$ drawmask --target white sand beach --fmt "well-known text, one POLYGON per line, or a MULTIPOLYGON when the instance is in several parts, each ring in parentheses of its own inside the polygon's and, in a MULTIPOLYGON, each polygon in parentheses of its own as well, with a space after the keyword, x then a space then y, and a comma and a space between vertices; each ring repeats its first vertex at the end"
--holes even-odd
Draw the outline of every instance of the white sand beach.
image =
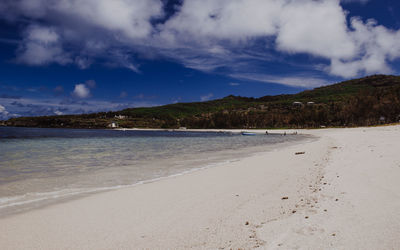
POLYGON ((133 187, 101 193, 5 217, 0 219, 0 249, 218 249, 250 249, 254 248, 269 249, 400 249, 400 126, 345 129, 297 130, 299 133, 317 135, 317 140, 258 154, 232 163, 133 187))

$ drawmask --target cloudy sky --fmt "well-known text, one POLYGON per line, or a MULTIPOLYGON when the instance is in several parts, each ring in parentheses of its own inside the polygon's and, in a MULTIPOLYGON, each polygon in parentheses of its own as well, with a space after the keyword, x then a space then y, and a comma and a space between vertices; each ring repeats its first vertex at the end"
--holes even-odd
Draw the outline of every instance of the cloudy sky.
POLYGON ((205 101, 226 96, 230 94, 255 97, 285 93, 291 93, 348 79, 379 73, 398 74, 400 67, 400 2, 395 0, 114 0, 1 0, 0 5, 0 120, 18 116, 67 114, 122 109, 128 107, 149 106, 180 102, 205 101))

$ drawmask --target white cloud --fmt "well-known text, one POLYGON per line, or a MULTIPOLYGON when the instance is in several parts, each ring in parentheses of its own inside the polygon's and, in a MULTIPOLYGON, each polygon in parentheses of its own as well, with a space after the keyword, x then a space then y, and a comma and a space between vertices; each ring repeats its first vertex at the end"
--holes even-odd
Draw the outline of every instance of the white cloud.
POLYGON ((354 56, 356 51, 356 47, 347 33, 346 17, 342 9, 336 1, 318 1, 299 0, 291 2, 283 9, 280 15, 280 19, 279 30, 277 36, 277 45, 278 49, 291 53, 307 53, 328 58, 350 58, 354 56))
POLYGON ((84 84, 76 84, 73 92, 73 96, 80 98, 86 98, 90 96, 90 89, 84 84))
POLYGON ((132 38, 142 38, 146 37, 151 33, 153 28, 150 22, 152 18, 162 16, 162 2, 159 0, 115 0, 111 1, 107 0, 77 0, 73 1, 55 1, 55 5, 52 9, 64 14, 71 15, 83 21, 88 24, 105 29, 105 30, 116 31, 125 36, 132 38))
POLYGON ((357 56, 347 60, 340 58, 332 58, 331 64, 329 68, 329 72, 334 75, 349 77, 353 77, 360 74, 390 73, 393 71, 389 65, 389 62, 400 57, 400 45, 398 42, 400 38, 400 31, 391 30, 379 25, 373 20, 369 20, 365 23, 358 18, 353 18, 351 21, 351 26, 354 30, 349 34, 359 50, 357 56))
POLYGON ((161 0, 65 0, 2 0, 0 4, 0 17, 11 21, 26 18, 34 25, 28 26, 24 34, 24 38, 16 55, 19 62, 33 65, 41 65, 51 63, 67 64, 72 63, 83 69, 89 67, 92 62, 92 58, 101 58, 110 64, 128 68, 134 71, 138 71, 137 67, 126 54, 119 51, 121 47, 128 47, 132 51, 133 42, 139 42, 143 39, 149 38, 154 28, 151 23, 152 19, 163 16, 163 5, 161 0), (68 46, 68 54, 64 51, 68 46), (45 26, 46 22, 50 27, 45 26), (126 56, 117 55, 119 53, 126 56))
POLYGON ((23 43, 19 46, 18 50, 18 54, 17 61, 25 63, 31 65, 41 65, 51 63, 58 63, 63 65, 71 62, 71 60, 66 52, 63 51, 59 35, 54 29, 47 27, 40 26, 34 25, 30 25, 27 29, 24 34, 24 38, 23 43))
POLYGON ((17 52, 18 62, 34 65, 39 65, 52 63, 65 64, 74 63, 82 69, 88 68, 97 59, 112 67, 124 67, 139 73, 139 66, 135 59, 139 57, 150 59, 161 57, 171 59, 180 63, 187 67, 208 72, 223 68, 230 74, 241 73, 238 68, 247 63, 269 61, 273 56, 280 55, 307 54, 327 61, 323 70, 329 74, 344 77, 353 77, 364 74, 392 72, 390 63, 400 57, 399 31, 386 28, 373 21, 363 21, 359 18, 352 18, 348 23, 347 12, 341 7, 341 3, 352 2, 366 3, 367 0, 184 0, 174 15, 163 23, 153 24, 154 19, 164 17, 163 0, 30 0, 2 0, 0 4, 0 16, 8 20, 30 19, 23 36, 23 40, 17 52))
POLYGON ((11 19, 16 18, 21 15, 30 18, 64 21, 63 25, 68 25, 68 22, 78 31, 84 26, 90 26, 93 28, 99 28, 115 32, 118 31, 115 35, 121 35, 133 38, 140 38, 147 37, 152 31, 152 26, 150 22, 152 18, 163 16, 162 3, 160 0, 115 0, 111 1, 107 0, 65 0, 61 1, 57 0, 4 0, 0 5, 0 10, 8 10, 6 18, 11 19), (74 27, 77 23, 82 26, 74 27))
POLYGON ((71 92, 72 96, 79 98, 87 98, 91 96, 91 91, 89 90, 96 88, 97 83, 93 80, 88 80, 84 83, 82 83, 76 84, 72 93, 71 92))
MULTIPOLYGON (((226 65, 235 65, 237 61, 243 59, 237 56, 237 51, 244 46, 254 46, 253 41, 264 38, 267 42, 266 46, 290 55, 300 53, 309 54, 313 56, 327 59, 332 63, 324 69, 330 74, 343 77, 353 77, 364 74, 381 73, 391 73, 389 62, 400 57, 399 48, 399 31, 392 31, 370 20, 364 23, 358 18, 353 18, 349 24, 346 19, 347 12, 343 10, 338 0, 297 0, 277 1, 273 0, 265 1, 251 0, 213 1, 185 0, 181 10, 164 25, 160 36, 172 46, 184 48, 191 44, 197 49, 188 52, 179 54, 178 58, 185 66, 205 71, 210 71, 226 65), (206 52, 206 48, 214 47, 216 46, 225 47, 222 54, 206 52), (197 56, 203 47, 203 56, 197 56), (246 13, 246 18, 241 18, 242 13, 246 13), (276 43, 269 42, 272 38, 276 43)), ((301 85, 289 79, 292 85, 301 85)))
POLYGON ((239 86, 240 84, 236 82, 230 82, 229 85, 232 86, 239 86))
POLYGON ((268 83, 276 83, 293 87, 301 87, 306 88, 317 87, 329 84, 328 81, 317 77, 303 76, 285 77, 281 77, 272 75, 253 73, 239 73, 235 74, 230 74, 231 77, 240 79, 268 83))
POLYGON ((278 15, 281 10, 283 1, 271 0, 267 1, 263 0, 222 0, 218 1, 212 0, 185 0, 178 14, 171 18, 165 25, 161 34, 167 40, 174 40, 178 39, 184 41, 188 39, 204 43, 207 43, 209 39, 224 39, 240 41, 260 36, 273 35, 276 31, 276 23, 278 15), (183 35, 190 34, 190 36, 183 35))
POLYGON ((3 117, 8 116, 9 113, 4 106, 0 105, 0 117, 3 117))
POLYGON ((214 96, 213 93, 210 93, 206 95, 200 97, 200 99, 203 103, 203 101, 208 101, 214 96))
POLYGON ((13 117, 17 117, 18 115, 11 113, 8 111, 7 110, 5 107, 6 106, 0 105, 0 120, 6 120, 13 117))
POLYGON ((93 61, 93 60, 87 57, 83 56, 78 56, 74 59, 74 63, 81 69, 85 69, 89 68, 93 61))

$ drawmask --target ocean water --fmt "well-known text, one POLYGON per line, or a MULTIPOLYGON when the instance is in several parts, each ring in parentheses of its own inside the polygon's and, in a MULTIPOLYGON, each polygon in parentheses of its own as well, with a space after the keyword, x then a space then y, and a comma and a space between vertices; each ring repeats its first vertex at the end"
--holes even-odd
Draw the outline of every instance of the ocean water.
POLYGON ((300 135, 267 135, 245 136, 229 133, 149 131, 86 130, 80 129, 52 129, 0 127, 0 215, 5 215, 53 203, 63 199, 68 199, 97 192, 110 190, 140 184, 229 162, 248 155, 308 139, 311 138, 300 135))

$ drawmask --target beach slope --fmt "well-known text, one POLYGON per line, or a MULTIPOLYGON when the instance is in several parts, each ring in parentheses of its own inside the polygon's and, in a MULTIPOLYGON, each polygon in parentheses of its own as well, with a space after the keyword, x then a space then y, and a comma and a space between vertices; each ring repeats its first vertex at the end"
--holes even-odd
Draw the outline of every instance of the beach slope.
POLYGON ((304 134, 314 134, 318 139, 262 153, 228 164, 133 187, 98 194, 6 217, 0 218, 0 245, 2 249, 151 249, 222 248, 313 249, 400 249, 400 196, 398 192, 400 188, 400 126, 346 129, 333 129, 298 131, 304 134))

